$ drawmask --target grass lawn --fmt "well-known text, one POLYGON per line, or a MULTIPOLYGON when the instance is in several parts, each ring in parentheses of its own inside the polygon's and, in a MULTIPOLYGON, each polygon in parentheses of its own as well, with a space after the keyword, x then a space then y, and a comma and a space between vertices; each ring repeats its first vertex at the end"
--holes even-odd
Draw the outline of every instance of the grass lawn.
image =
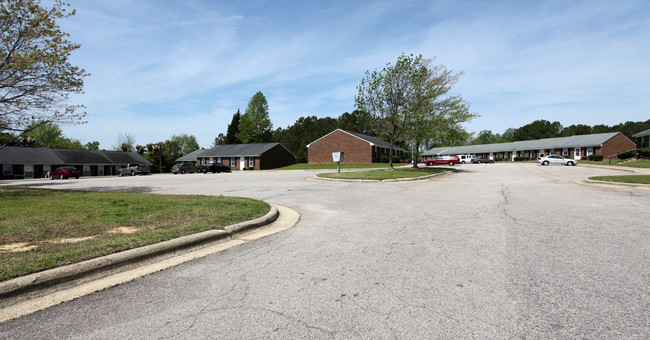
POLYGON ((415 169, 408 167, 410 168, 398 168, 394 170, 385 169, 377 170, 372 170, 352 172, 332 173, 326 173, 317 175, 320 177, 342 179, 351 179, 374 180, 400 179, 405 178, 412 178, 419 177, 451 171, 452 170, 441 168, 421 168, 415 169))
POLYGON ((591 177, 588 179, 595 180, 613 182, 621 183, 642 184, 650 184, 650 175, 626 175, 622 176, 599 176, 591 177))
POLYGON ((581 164, 607 165, 618 166, 638 168, 650 168, 650 160, 642 159, 623 163, 619 160, 612 160, 610 165, 609 160, 605 160, 596 162, 588 161, 580 161, 580 165, 581 164))
POLYGON ((225 226, 263 216, 271 207, 265 202, 244 198, 228 197, 89 192, 36 189, 0 186, 0 281, 129 249, 147 245, 211 229, 221 229, 225 226))
MULTIPOLYGON (((300 163, 280 168, 272 169, 275 170, 304 170, 327 169, 337 169, 337 163, 300 163)), ((378 168, 384 168, 388 169, 389 166, 388 163, 349 163, 341 162, 341 169, 355 169, 378 168)), ((394 163, 395 167, 404 165, 408 165, 408 163, 394 163)))

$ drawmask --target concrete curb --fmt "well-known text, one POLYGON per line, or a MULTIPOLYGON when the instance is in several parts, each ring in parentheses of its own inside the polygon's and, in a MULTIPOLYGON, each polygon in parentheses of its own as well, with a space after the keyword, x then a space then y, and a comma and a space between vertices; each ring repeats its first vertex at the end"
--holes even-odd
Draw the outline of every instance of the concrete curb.
POLYGON ((24 293, 49 287, 91 275, 95 276, 104 272, 107 273, 121 267, 166 254, 172 254, 184 249, 200 246, 207 243, 227 238, 231 238, 235 235, 249 229, 269 224, 278 219, 279 213, 277 206, 271 205, 270 211, 265 215, 256 219, 231 225, 224 228, 226 230, 211 230, 174 239, 146 246, 128 250, 66 266, 59 267, 6 281, 0 283, 0 298, 13 297, 24 293))
POLYGON ((371 183, 386 183, 407 182, 420 181, 436 177, 449 175, 458 171, 451 169, 453 170, 435 174, 418 177, 408 178, 395 179, 377 180, 351 179, 339 179, 335 178, 319 177, 318 175, 314 175, 313 179, 325 181, 346 182, 371 183))
POLYGON ((645 184, 627 183, 615 182, 586 179, 581 182, 585 184, 598 185, 618 186, 629 187, 633 187, 637 188, 650 189, 650 184, 645 184))

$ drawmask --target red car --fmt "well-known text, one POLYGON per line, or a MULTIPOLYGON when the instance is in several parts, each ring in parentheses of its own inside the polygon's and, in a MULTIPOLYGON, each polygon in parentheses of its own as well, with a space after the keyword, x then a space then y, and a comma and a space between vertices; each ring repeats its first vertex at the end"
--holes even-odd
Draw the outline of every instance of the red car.
POLYGON ((427 166, 445 164, 452 166, 456 164, 460 164, 460 161, 458 157, 454 156, 438 156, 434 158, 426 161, 425 163, 427 166))
POLYGON ((60 167, 58 168, 50 174, 50 178, 53 180, 54 179, 67 179, 71 177, 73 177, 77 179, 80 177, 81 173, 79 170, 74 167, 68 166, 63 166, 65 167, 60 167))

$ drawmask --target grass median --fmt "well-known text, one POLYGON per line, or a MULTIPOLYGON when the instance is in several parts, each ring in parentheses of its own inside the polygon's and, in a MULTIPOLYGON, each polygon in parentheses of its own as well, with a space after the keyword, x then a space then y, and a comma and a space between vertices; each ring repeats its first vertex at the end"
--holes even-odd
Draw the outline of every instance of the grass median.
POLYGON ((216 196, 163 195, 147 194, 91 192, 36 189, 0 186, 0 281, 6 280, 60 266, 74 263, 211 229, 222 229, 229 225, 263 216, 271 207, 265 202, 244 198, 216 196))
MULTIPOLYGON (((318 170, 333 169, 337 169, 337 163, 299 163, 280 168, 272 169, 275 170, 318 170)), ((341 169, 357 169, 380 168, 388 168, 389 164, 387 163, 350 163, 340 162, 341 169)), ((398 166, 405 165, 405 163, 394 163, 394 166, 398 166)))
POLYGON ((650 184, 650 175, 625 175, 621 176, 599 176, 591 177, 588 179, 602 181, 619 183, 638 184, 650 184))
POLYGON ((408 168, 397 168, 393 170, 388 169, 372 170, 351 172, 333 173, 324 173, 317 176, 325 178, 341 179, 364 180, 388 180, 395 179, 414 178, 447 172, 452 170, 441 168, 420 168, 414 169, 410 167, 408 168))

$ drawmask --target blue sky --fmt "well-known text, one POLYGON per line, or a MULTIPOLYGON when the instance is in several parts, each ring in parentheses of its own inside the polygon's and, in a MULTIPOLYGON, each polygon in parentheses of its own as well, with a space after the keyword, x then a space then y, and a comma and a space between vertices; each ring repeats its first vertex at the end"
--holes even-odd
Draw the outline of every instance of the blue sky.
POLYGON ((650 1, 594 1, 307 1, 114 0, 110 1, 68 0, 78 14, 59 23, 81 47, 70 60, 93 75, 85 79, 85 94, 73 97, 71 103, 87 105, 88 124, 62 127, 65 136, 86 142, 98 140, 101 148, 111 149, 119 133, 135 135, 137 144, 161 141, 182 133, 195 135, 201 147, 209 147, 217 135, 224 132, 238 108, 244 111, 250 98, 259 90, 267 97, 273 128, 290 126, 301 116, 335 117, 354 110, 355 89, 367 70, 381 69, 387 63, 394 63, 400 54, 420 54, 463 74, 453 92, 463 96, 480 117, 464 125, 470 133, 488 129, 500 134, 510 127, 519 127, 538 119, 561 122, 565 126, 573 124, 615 124, 627 121, 650 119, 650 1))

